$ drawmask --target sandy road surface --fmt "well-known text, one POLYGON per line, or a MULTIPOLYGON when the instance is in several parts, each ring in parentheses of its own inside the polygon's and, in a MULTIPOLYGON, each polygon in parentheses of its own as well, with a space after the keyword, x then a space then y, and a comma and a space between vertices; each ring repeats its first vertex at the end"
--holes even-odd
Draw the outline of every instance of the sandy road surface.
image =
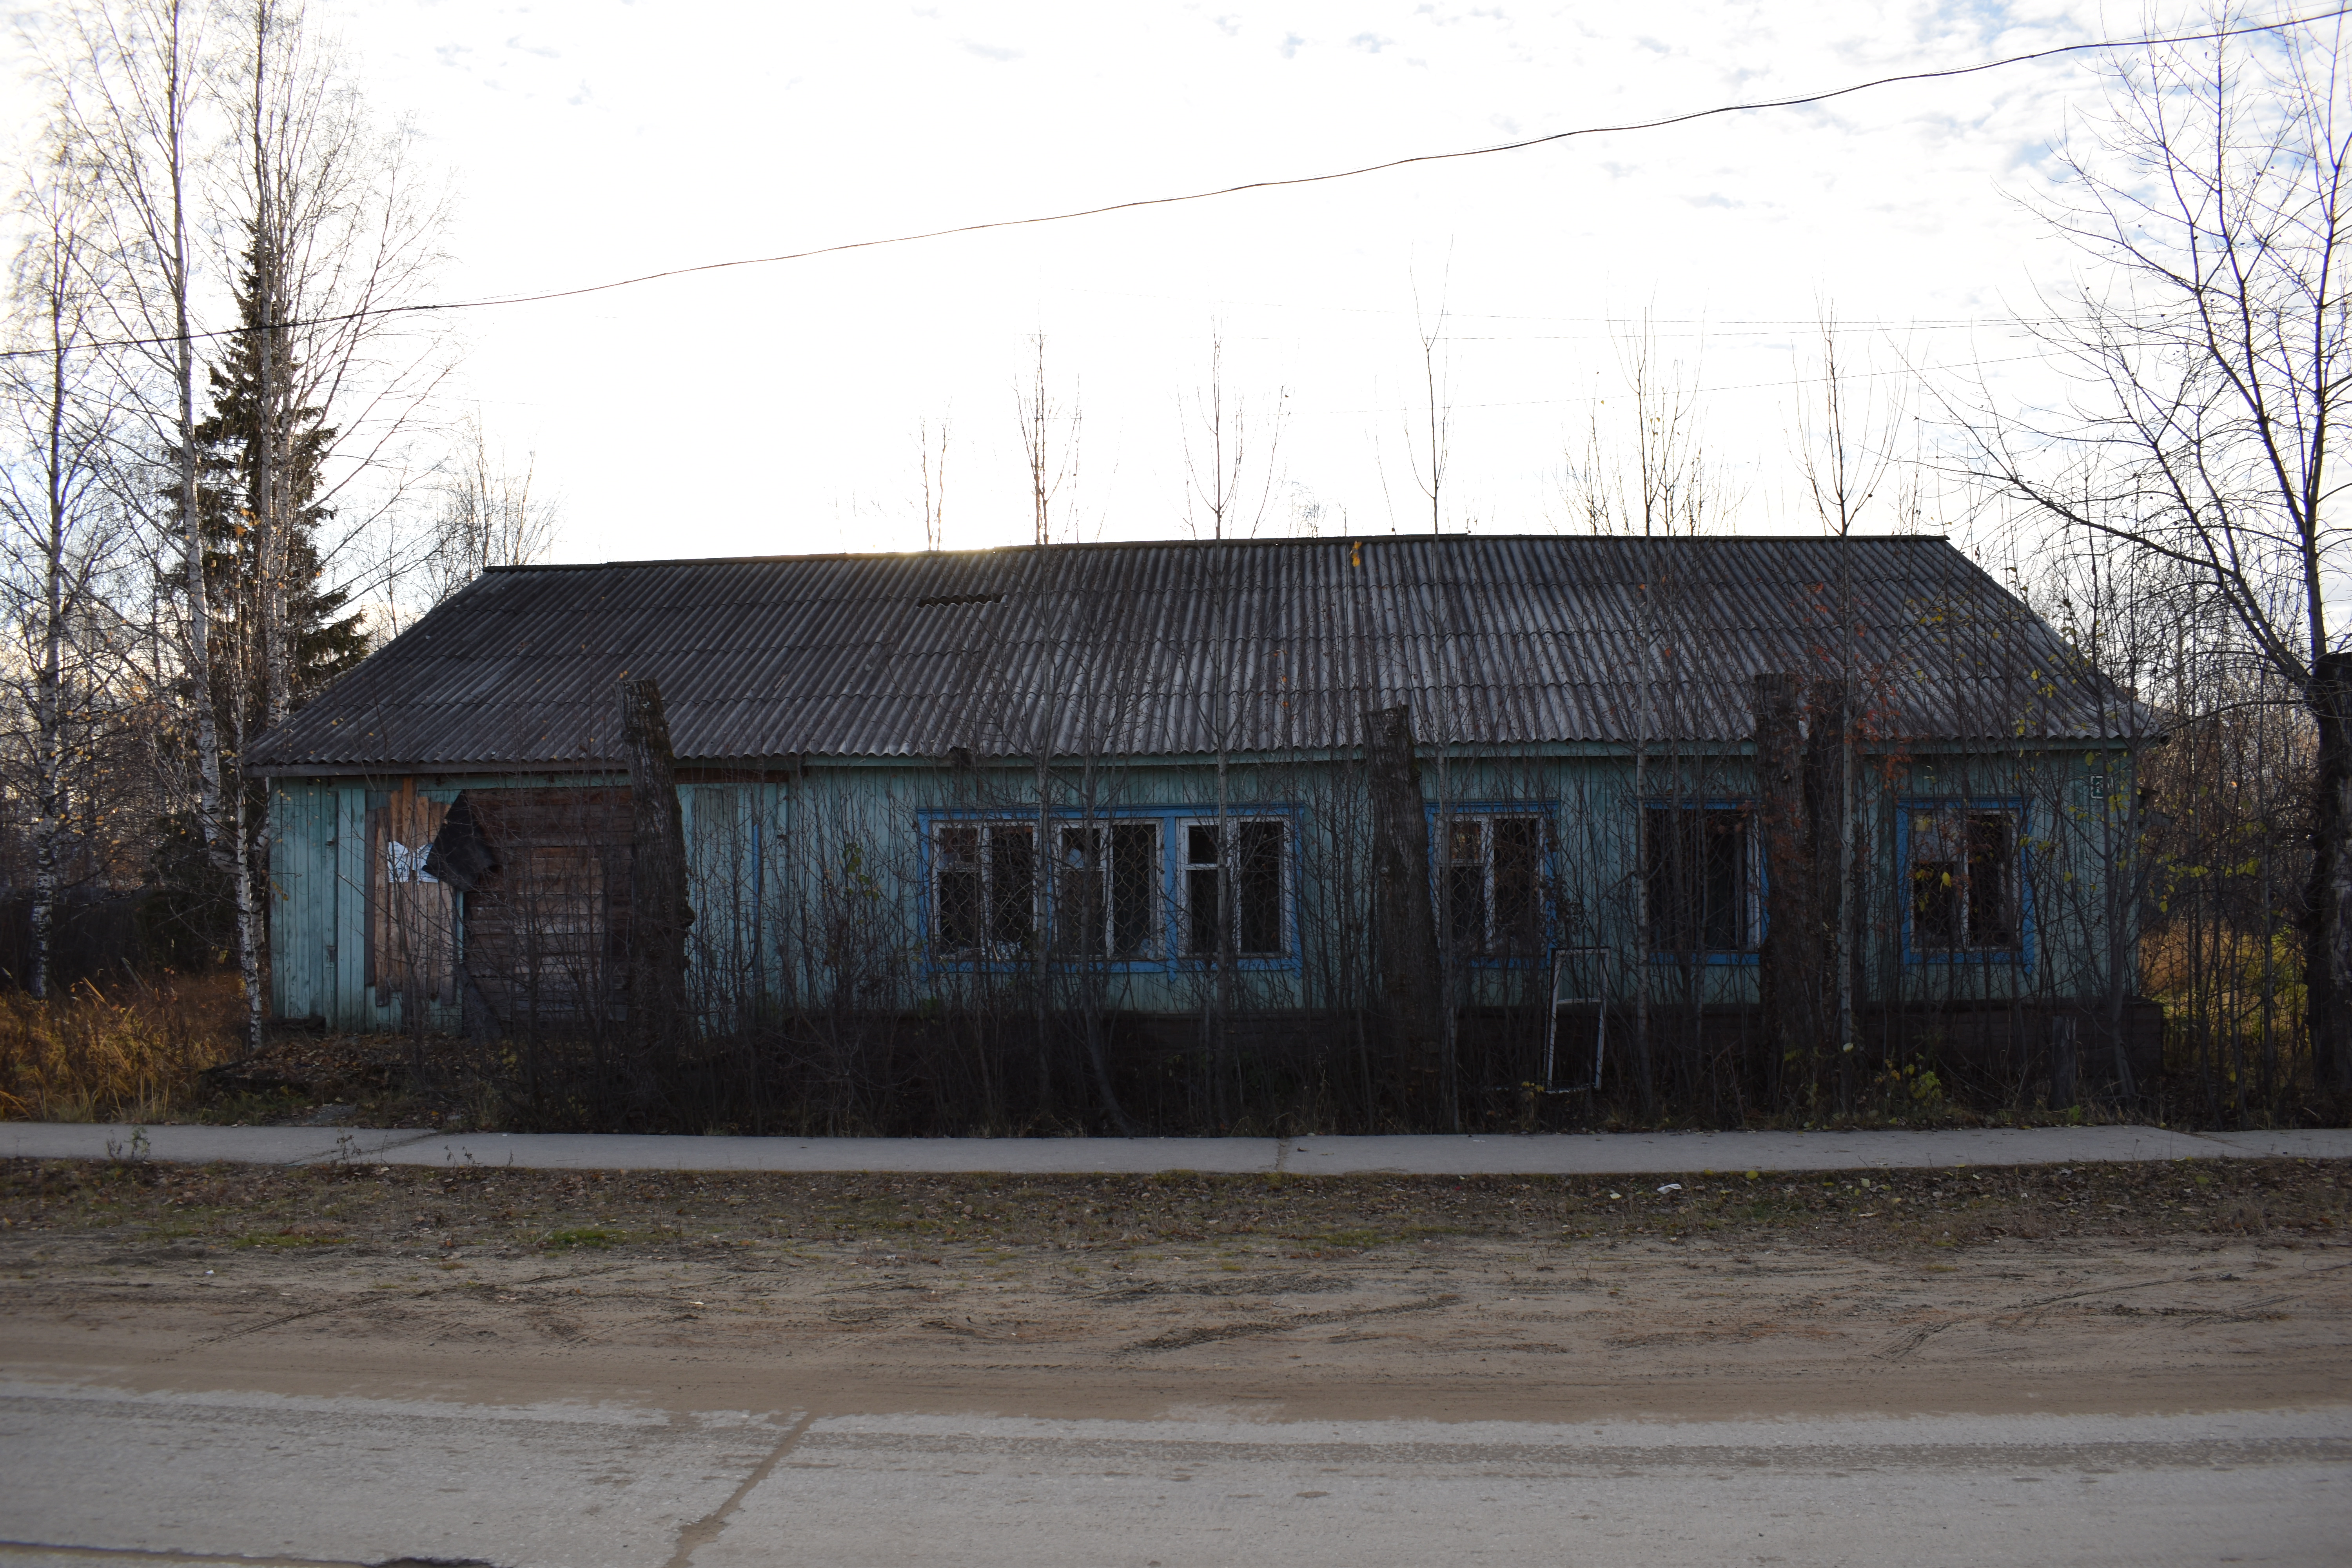
POLYGON ((768 1237, 720 1235, 713 1215, 766 1199, 725 1186, 592 1191, 556 1207, 551 1189, 393 1188, 381 1207, 278 1224, 278 1186, 166 1225, 160 1187, 112 1209, 53 1184, 11 1208, 1 1238, 0 1564, 99 1560, 382 1563, 404 1556, 526 1564, 1409 1563, 2336 1563, 2352 1522, 2352 1257, 2326 1225, 2279 1226, 2281 1214, 2332 1216, 2331 1171, 2248 1173, 2269 1194, 2269 1221, 2219 1229, 2250 1197, 2206 1200, 2188 1178, 2040 1189, 1889 1232, 1887 1187, 1829 1186, 1834 1213, 1748 1205, 1711 1230, 1668 1193, 1606 1234, 1517 1187, 1406 1194, 1416 1225, 1361 1192, 1310 1194, 1276 1226, 1263 1190, 1217 1187, 1167 1224, 1074 1246, 1055 1206, 1101 1206, 1102 1187, 919 1189, 908 1200, 973 1213, 962 1232, 909 1228, 863 1189, 769 1189, 768 1237), (501 1241, 492 1220, 536 1203, 540 1245, 501 1241), (584 1216, 608 1222, 606 1244, 546 1240, 584 1216), (1343 1201, 1365 1223, 1347 1233, 1315 1205, 1343 1201))

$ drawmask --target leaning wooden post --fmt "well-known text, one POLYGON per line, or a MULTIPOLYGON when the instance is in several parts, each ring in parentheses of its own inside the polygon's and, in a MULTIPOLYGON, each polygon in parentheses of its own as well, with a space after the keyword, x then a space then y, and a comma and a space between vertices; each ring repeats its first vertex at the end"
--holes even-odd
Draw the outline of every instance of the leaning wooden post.
POLYGON ((1444 1021, 1437 935, 1430 892, 1430 848, 1427 819, 1421 790, 1410 707, 1400 706, 1364 712, 1364 741, 1368 786, 1373 826, 1374 921, 1380 991, 1402 1063, 1414 1074, 1434 1073, 1441 1068, 1444 1021))
POLYGON ((631 786, 633 818, 626 1002, 629 1037, 648 1060, 674 1050, 681 1040, 687 1017, 687 936, 694 916, 688 897, 682 814, 676 781, 674 753, 657 683, 652 678, 623 679, 620 683, 623 746, 631 786))
POLYGON ((1759 969, 1761 1033, 1768 1058, 1767 1080, 1776 1080, 1790 1064, 1809 1054, 1804 1000, 1814 977, 1807 973, 1811 949, 1811 847, 1803 786, 1803 751, 1799 706, 1800 681, 1793 674, 1769 673, 1754 677, 1752 703, 1758 817, 1766 878, 1765 931, 1759 969))

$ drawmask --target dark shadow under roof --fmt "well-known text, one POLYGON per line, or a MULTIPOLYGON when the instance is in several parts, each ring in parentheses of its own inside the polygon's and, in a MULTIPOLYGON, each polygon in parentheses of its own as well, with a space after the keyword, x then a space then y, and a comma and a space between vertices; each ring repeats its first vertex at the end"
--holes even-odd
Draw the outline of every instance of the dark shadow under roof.
POLYGON ((1409 702, 1423 739, 1481 743, 1628 742, 1641 737, 1731 742, 1749 733, 1749 677, 1767 670, 1824 676, 1850 665, 1881 735, 1926 741, 2115 736, 2144 732, 2147 715, 2088 674, 2054 632, 1947 542, 1933 538, 1640 540, 1544 536, 1381 537, 1366 540, 1125 543, 929 553, 655 562, 495 569, 445 603, 252 748, 251 763, 278 773, 356 767, 478 769, 573 766, 614 759, 621 676, 656 677, 682 760, 747 762, 791 756, 941 758, 957 747, 991 756, 1185 754, 1354 745, 1363 709, 1409 702))

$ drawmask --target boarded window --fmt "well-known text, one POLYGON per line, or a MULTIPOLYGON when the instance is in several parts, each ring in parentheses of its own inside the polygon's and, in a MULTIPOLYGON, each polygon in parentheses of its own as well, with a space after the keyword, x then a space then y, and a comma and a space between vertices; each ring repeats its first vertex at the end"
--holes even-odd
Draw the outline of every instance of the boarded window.
POLYGON ((449 806, 418 794, 413 778, 371 803, 369 813, 369 977, 380 1005, 399 998, 448 1005, 457 1000, 455 891, 426 868, 430 850, 449 806))

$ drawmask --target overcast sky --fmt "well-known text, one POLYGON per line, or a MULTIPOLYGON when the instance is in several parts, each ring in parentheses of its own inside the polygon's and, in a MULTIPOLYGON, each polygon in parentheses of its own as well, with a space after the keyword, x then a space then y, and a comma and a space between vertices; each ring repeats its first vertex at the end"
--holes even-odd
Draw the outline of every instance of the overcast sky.
MULTIPOLYGON (((2087 56, 1940 82, 1278 191, 656 282, 572 300, 466 313, 459 392, 507 451, 564 497, 562 560, 919 547, 916 425, 950 423, 945 539, 951 546, 1026 542, 1032 526, 1012 390, 1039 330, 1055 396, 1084 412, 1078 477, 1057 501, 1057 538, 1178 538, 1206 521, 1187 508, 1186 420, 1205 391, 1213 331, 1223 334, 1227 394, 1247 399, 1252 521, 1275 411, 1284 411, 1265 531, 1384 532, 1429 525, 1405 432, 1425 396, 1416 325, 1445 308, 1444 378, 1454 425, 1444 526, 1517 532, 1568 526, 1563 457, 1594 417, 1620 431, 1629 340, 1648 315, 1659 357, 1700 388, 1706 437, 1739 496, 1742 531, 1812 529, 1790 483, 1793 429, 1818 351, 1813 321, 1832 305, 1870 371, 1986 363, 1994 385, 2028 395, 2037 369, 2000 322, 2072 264, 2019 202, 2042 187, 2052 143, 2101 89, 2087 56)), ((2137 30, 2148 18, 2086 5, 1650 4, 761 5, 313 1, 344 33, 377 111, 414 117, 459 195, 442 294, 454 299, 573 287, 642 272, 1272 178, 1825 89, 2137 30)))

